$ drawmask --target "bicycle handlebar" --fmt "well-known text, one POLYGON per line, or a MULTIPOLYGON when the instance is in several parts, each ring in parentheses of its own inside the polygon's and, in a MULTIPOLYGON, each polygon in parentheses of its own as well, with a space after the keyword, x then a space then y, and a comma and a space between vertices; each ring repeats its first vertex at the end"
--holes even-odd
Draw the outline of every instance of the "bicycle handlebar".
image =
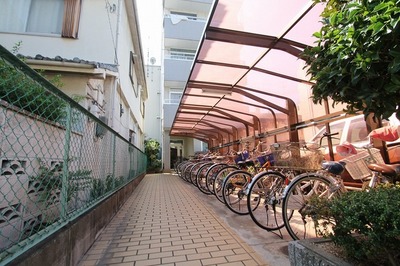
POLYGON ((339 132, 332 133, 326 132, 324 132, 323 135, 320 140, 319 146, 321 147, 322 145, 322 141, 324 137, 331 138, 332 136, 339 135, 339 132))

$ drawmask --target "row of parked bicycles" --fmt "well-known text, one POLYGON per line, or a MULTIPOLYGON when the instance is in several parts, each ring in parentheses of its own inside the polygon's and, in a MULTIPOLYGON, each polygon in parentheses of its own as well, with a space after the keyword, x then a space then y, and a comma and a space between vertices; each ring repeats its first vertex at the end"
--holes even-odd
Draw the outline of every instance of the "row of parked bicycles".
MULTIPOLYGON (((213 196, 233 212, 239 215, 249 215, 258 226, 268 231, 278 231, 282 237, 280 229, 285 228, 293 240, 321 237, 321 232, 329 230, 325 221, 317 215, 317 199, 330 199, 350 190, 361 188, 345 186, 341 175, 346 169, 353 179, 361 181, 365 190, 380 183, 399 181, 400 165, 391 165, 385 164, 379 150, 369 144, 362 147, 356 147, 348 143, 338 146, 337 151, 347 153, 347 157, 340 161, 325 161, 320 143, 273 143, 268 151, 258 152, 260 142, 253 151, 244 150, 238 153, 234 153, 223 156, 207 156, 178 163, 175 167, 176 172, 183 180, 192 184, 206 195, 213 196)), ((325 133, 323 137, 332 138, 337 134, 325 133)), ((378 138, 379 134, 372 135, 373 131, 369 136, 378 138)))

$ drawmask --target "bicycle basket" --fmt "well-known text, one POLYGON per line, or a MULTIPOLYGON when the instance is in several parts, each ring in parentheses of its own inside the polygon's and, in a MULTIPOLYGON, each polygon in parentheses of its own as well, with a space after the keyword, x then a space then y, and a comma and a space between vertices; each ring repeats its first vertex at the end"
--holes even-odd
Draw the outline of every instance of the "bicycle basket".
POLYGON ((260 166, 262 166, 267 162, 269 161, 270 165, 274 165, 274 158, 272 153, 268 154, 265 154, 257 157, 258 163, 259 161, 260 166))
POLYGON ((357 153, 357 154, 348 157, 341 160, 346 163, 345 167, 348 172, 350 175, 354 180, 358 180, 363 179, 372 175, 372 173, 369 169, 367 165, 374 162, 374 158, 376 161, 376 163, 384 163, 384 161, 380 152, 379 149, 373 148, 371 148, 371 152, 373 156, 373 158, 371 158, 371 156, 368 151, 365 150, 357 153))
POLYGON ((239 162, 243 162, 247 160, 249 157, 249 153, 248 151, 245 151, 238 153, 234 160, 237 165, 239 162))
POLYGON ((303 149, 304 143, 288 142, 286 143, 276 143, 271 145, 272 154, 274 158, 275 166, 303 169, 320 169, 323 156, 317 149, 315 151, 303 149))

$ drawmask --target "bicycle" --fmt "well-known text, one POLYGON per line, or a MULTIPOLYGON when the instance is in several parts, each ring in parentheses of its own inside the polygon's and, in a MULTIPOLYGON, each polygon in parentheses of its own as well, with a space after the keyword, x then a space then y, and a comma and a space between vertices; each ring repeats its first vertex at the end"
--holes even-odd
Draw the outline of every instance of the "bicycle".
POLYGON ((204 185, 204 189, 207 190, 211 194, 215 195, 214 187, 214 183, 217 176, 224 176, 227 174, 224 172, 229 172, 230 170, 234 170, 238 169, 236 165, 233 164, 231 159, 232 155, 228 154, 227 156, 220 156, 215 158, 215 160, 214 164, 209 167, 204 177, 203 178, 205 179, 199 182, 205 183, 204 185))
POLYGON ((214 162, 210 161, 205 163, 198 169, 198 171, 196 177, 196 185, 201 192, 207 195, 211 194, 207 186, 206 179, 206 175, 209 169, 213 164, 214 166, 214 162))
MULTIPOLYGON (((358 179, 368 183, 368 187, 372 188, 381 182, 393 182, 398 175, 395 170, 400 168, 400 165, 391 165, 385 164, 379 150, 369 144, 361 147, 357 147, 349 145, 352 149, 362 150, 362 151, 348 157, 340 161, 323 161, 321 170, 311 173, 301 174, 294 178, 286 188, 283 194, 283 200, 282 204, 283 212, 283 220, 286 228, 289 234, 294 240, 321 237, 328 232, 332 232, 333 223, 329 219, 318 214, 318 210, 321 206, 322 201, 329 200, 353 189, 344 185, 341 175, 345 169, 349 172, 353 179, 358 179)), ((324 136, 330 138, 333 134, 326 133, 324 136)))
POLYGON ((268 151, 263 152, 257 156, 256 152, 262 143, 260 141, 255 149, 254 149, 250 158, 256 158, 254 159, 247 159, 246 161, 239 163, 241 169, 229 173, 223 181, 222 186, 221 194, 223 201, 232 212, 241 215, 249 214, 249 209, 258 207, 260 199, 257 195, 254 197, 248 197, 248 187, 252 180, 254 175, 265 170, 266 168, 270 166, 273 159, 272 154, 268 151))
POLYGON ((248 188, 247 199, 249 213, 252 219, 257 225, 265 230, 270 231, 279 230, 284 227, 282 204, 282 196, 285 188, 295 176, 302 172, 310 171, 316 167, 322 159, 322 155, 316 150, 306 153, 310 149, 305 149, 304 143, 286 142, 288 143, 273 143, 270 149, 272 153, 270 158, 268 158, 271 164, 267 167, 268 169, 254 176, 248 188), (260 201, 258 205, 254 205, 252 201, 256 197, 260 201), (303 163, 306 159, 307 163, 303 163))

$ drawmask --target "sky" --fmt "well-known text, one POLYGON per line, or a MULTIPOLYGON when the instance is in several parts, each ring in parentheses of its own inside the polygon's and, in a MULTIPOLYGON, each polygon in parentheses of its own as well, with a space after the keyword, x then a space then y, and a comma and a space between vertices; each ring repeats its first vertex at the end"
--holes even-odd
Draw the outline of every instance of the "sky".
POLYGON ((150 58, 154 57, 156 60, 155 65, 161 65, 162 41, 163 10, 162 7, 163 0, 136 0, 137 6, 137 10, 139 18, 139 27, 140 31, 143 56, 145 64, 150 64, 150 58))

